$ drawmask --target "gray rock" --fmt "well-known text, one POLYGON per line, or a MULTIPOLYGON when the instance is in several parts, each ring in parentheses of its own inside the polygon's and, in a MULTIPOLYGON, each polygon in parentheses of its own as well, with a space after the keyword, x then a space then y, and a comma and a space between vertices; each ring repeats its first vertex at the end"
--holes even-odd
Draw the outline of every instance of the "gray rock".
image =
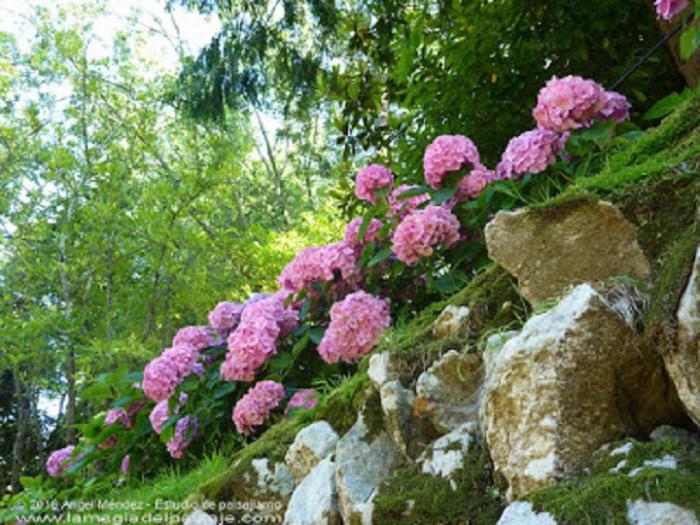
POLYGON ((574 285, 586 282, 596 282, 623 275, 640 280, 648 279, 650 272, 649 264, 639 245, 635 227, 627 221, 616 207, 606 201, 594 202, 583 200, 563 203, 543 209, 526 208, 511 212, 501 212, 485 227, 485 235, 489 256, 517 278, 522 295, 533 305, 555 298, 574 285))
POLYGON ((288 505, 284 518, 284 523, 288 525, 336 525, 341 523, 340 516, 338 512, 335 465, 330 456, 328 456, 316 465, 301 482, 294 491, 288 505))
POLYGON ((366 414, 362 411, 353 427, 338 441, 336 449, 336 484, 338 492, 340 512, 344 523, 368 525, 372 523, 373 500, 379 483, 400 464, 400 453, 386 429, 370 429, 365 421, 366 414))
POLYGON ((642 500, 628 501, 627 519, 630 524, 635 525, 699 525, 697 517, 693 511, 668 502, 649 502, 642 500))
POLYGON ((255 474, 258 489, 260 494, 267 494, 271 493, 286 498, 291 494, 294 488, 294 482, 292 474, 288 467, 283 463, 275 463, 271 465, 267 458, 259 458, 252 460, 251 465, 255 474))
POLYGON ((399 381, 395 380, 383 384, 380 389, 381 404, 386 426, 398 449, 405 458, 409 458, 415 453, 413 449, 418 444, 417 427, 414 420, 413 409, 415 401, 415 395, 413 391, 403 387, 399 381), (409 454, 409 446, 412 450, 409 454))
POLYGON ((508 330, 510 331, 498 332, 493 334, 488 337, 482 354, 482 358, 484 365, 484 373, 486 377, 493 368, 493 366, 499 353, 507 341, 519 334, 518 330, 508 330))
POLYGON ((484 378, 484 369, 481 356, 475 352, 463 355, 451 349, 431 365, 429 369, 419 376, 416 386, 417 394, 414 411, 417 416, 428 418, 439 432, 446 433, 456 429, 465 422, 478 422, 479 401, 484 378))
POLYGON ((577 287, 551 310, 530 319, 519 334, 508 341, 499 353, 486 382, 481 412, 483 429, 496 470, 504 475, 509 484, 508 497, 512 499, 537 488, 552 484, 587 464, 593 452, 604 444, 637 432, 647 432, 663 421, 672 420, 677 416, 657 357, 637 346, 635 332, 604 300, 591 286, 584 284, 577 287))
POLYGON ((649 437, 653 441, 661 441, 668 438, 687 442, 696 443, 700 442, 700 435, 681 428, 674 427, 670 425, 661 425, 652 431, 649 437))
POLYGON ((470 311, 468 307, 460 306, 448 305, 442 312, 435 321, 433 327, 433 336, 437 338, 441 338, 456 337, 468 333, 470 311))
POLYGON ((536 513, 533 509, 532 504, 528 502, 515 501, 505 509, 496 525, 557 525, 556 522, 550 514, 545 512, 536 513))
POLYGON ((325 421, 317 421, 299 431, 296 436, 293 443, 288 450, 285 457, 285 461, 291 472, 296 483, 299 483, 309 472, 314 467, 323 459, 334 451, 338 438, 338 436, 331 426, 325 421))
POLYGON ((698 248, 690 278, 683 294, 676 314, 678 325, 678 334, 677 347, 674 351, 665 353, 664 358, 667 370, 676 387, 680 399, 689 415, 696 425, 700 426, 700 248, 698 248))

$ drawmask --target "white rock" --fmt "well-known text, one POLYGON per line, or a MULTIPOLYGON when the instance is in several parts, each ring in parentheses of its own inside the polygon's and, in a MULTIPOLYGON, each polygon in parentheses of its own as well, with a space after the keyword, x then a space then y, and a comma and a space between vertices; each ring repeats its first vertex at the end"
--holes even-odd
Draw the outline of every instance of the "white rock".
POLYGON ((264 493, 271 492, 285 498, 291 494, 294 488, 294 482, 292 474, 288 467, 283 463, 276 463, 271 467, 267 458, 259 458, 252 460, 251 464, 256 475, 257 483, 258 488, 264 493))
POLYGON ((418 459, 423 473, 435 476, 440 476, 449 480, 454 491, 458 487, 452 478, 454 473, 463 467, 464 456, 478 437, 478 429, 476 423, 470 422, 464 424, 453 431, 441 437, 432 443, 429 448, 418 459))
POLYGON ((335 465, 329 456, 317 464, 301 482, 294 491, 288 504, 284 519, 284 523, 288 525, 335 525, 340 523, 340 517, 338 513, 337 496, 335 478, 335 465))
POLYGON ((336 447, 336 484, 338 492, 340 512, 344 523, 371 525, 372 521, 371 517, 374 506, 372 501, 379 483, 400 464, 400 455, 392 439, 385 429, 370 431, 365 422, 362 412, 356 422, 346 435, 340 438, 336 447))
POLYGON ((414 411, 416 415, 429 419, 438 431, 444 433, 450 432, 467 422, 478 422, 478 416, 480 400, 484 377, 484 370, 482 358, 478 353, 471 353, 463 355, 454 350, 450 350, 433 363, 428 370, 422 373, 417 380, 416 389, 417 394, 414 411))
POLYGON ((677 348, 664 354, 664 360, 669 374, 675 385, 680 399, 689 415, 696 425, 700 426, 700 248, 698 246, 691 275, 680 301, 676 315, 678 327, 677 348))
POLYGON ((427 441, 421 433, 420 428, 416 421, 413 412, 415 400, 415 395, 413 391, 404 387, 397 379, 383 384, 380 389, 381 404, 386 426, 398 449, 405 458, 411 458, 418 454, 427 441))
POLYGON ((617 448, 616 448, 610 452, 610 456, 624 455, 628 455, 634 447, 634 443, 632 442, 628 442, 623 445, 617 448))
POLYGON ((376 389, 380 389, 383 384, 392 381, 399 379, 399 362, 398 358, 389 352, 382 352, 380 353, 371 355, 369 361, 368 374, 370 381, 376 389))
POLYGON ((499 353, 507 342, 520 333, 516 330, 509 330, 509 331, 493 333, 487 339, 482 356, 485 371, 485 375, 488 375, 493 368, 494 365, 499 353))
POLYGON ((334 451, 338 439, 338 435, 326 421, 317 421, 300 430, 297 434, 285 457, 285 461, 297 483, 307 475, 309 471, 323 459, 334 451))
POLYGON ((545 512, 535 513, 530 502, 516 501, 507 506, 496 525, 557 525, 556 522, 550 514, 545 512))
POLYGON ((699 525, 697 517, 693 511, 668 502, 648 502, 643 500, 627 501, 628 508, 626 517, 629 523, 633 525, 699 525))
POLYGON ((470 311, 468 307, 462 306, 448 305, 442 312, 435 321, 433 327, 433 336, 438 338, 455 337, 466 334, 468 327, 470 311))
POLYGON ((664 457, 659 459, 645 460, 642 467, 638 467, 630 471, 629 476, 634 477, 638 475, 643 469, 647 467, 654 468, 659 468, 675 470, 677 469, 677 461, 675 457, 671 455, 665 455, 664 457))
POLYGON ((620 460, 617 465, 609 470, 609 471, 613 473, 617 473, 621 472, 622 469, 626 467, 627 463, 627 460, 620 460))
POLYGON ((200 509, 195 509, 185 518, 183 524, 186 525, 216 525, 216 519, 200 509))
POLYGON ((684 442, 696 443, 700 442, 700 435, 681 428, 674 427, 669 425, 661 425, 652 431, 649 436, 652 441, 660 441, 669 438, 684 442))
POLYGON ((481 411, 481 422, 495 468, 509 483, 508 498, 515 498, 530 491, 556 482, 586 465, 595 451, 604 444, 636 432, 649 431, 669 416, 668 388, 656 356, 650 356, 635 346, 635 333, 590 285, 578 286, 552 309, 529 320, 518 335, 507 341, 497 356, 491 372, 487 375, 481 411), (640 428, 631 427, 632 422, 639 422, 640 428))

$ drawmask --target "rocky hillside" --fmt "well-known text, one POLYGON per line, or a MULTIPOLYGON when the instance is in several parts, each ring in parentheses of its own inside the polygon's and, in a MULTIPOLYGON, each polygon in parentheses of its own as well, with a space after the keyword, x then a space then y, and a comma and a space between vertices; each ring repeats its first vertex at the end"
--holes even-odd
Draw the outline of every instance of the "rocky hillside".
POLYGON ((250 505, 228 513, 244 512, 253 504, 290 524, 461 524, 700 523, 700 233, 697 196, 700 191, 700 103, 694 102, 674 113, 658 127, 609 159, 608 168, 594 177, 582 179, 554 199, 531 208, 498 214, 485 229, 492 266, 445 304, 434 304, 409 325, 391 330, 374 353, 363 360, 357 373, 332 391, 315 410, 278 422, 234 457, 226 473, 203 484, 189 501, 203 506, 188 517, 188 523, 213 523, 212 505, 236 500, 250 505))

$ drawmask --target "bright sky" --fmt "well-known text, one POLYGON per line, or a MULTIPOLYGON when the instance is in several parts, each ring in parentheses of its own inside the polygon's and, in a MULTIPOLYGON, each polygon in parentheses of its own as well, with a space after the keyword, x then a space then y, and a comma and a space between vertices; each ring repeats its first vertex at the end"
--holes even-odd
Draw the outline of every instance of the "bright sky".
MULTIPOLYGON (((139 18, 145 32, 151 29, 160 30, 158 19, 167 33, 175 35, 176 31, 169 14, 165 9, 165 0, 85 0, 85 4, 106 5, 108 14, 95 20, 95 31, 107 41, 111 40, 116 30, 126 25, 128 16, 136 10, 140 12, 139 18)), ((207 17, 196 12, 190 12, 176 5, 173 9, 172 18, 178 26, 181 37, 188 47, 187 52, 194 54, 211 39, 220 26, 217 17, 207 17)), ((13 32, 22 43, 21 35, 26 34, 24 27, 34 7, 68 7, 76 2, 72 0, 0 0, 0 31, 13 32)), ((165 69, 177 68, 177 55, 172 46, 163 35, 152 33, 147 36, 146 44, 142 51, 145 55, 158 61, 165 69)))

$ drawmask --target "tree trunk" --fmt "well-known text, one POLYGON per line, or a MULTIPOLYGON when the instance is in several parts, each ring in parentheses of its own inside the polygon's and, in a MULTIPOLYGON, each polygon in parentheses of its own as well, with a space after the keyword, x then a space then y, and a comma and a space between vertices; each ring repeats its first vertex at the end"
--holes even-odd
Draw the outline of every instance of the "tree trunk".
MULTIPOLYGON (((668 43, 677 68, 685 79, 689 86, 695 88, 700 78, 700 49, 688 60, 684 60, 681 56, 680 49, 680 39, 683 31, 682 29, 672 37, 668 43)), ((669 21, 658 19, 658 24, 664 34, 668 34, 676 25, 686 18, 693 7, 691 2, 688 8, 669 21)), ((655 14, 654 0, 649 1, 655 14)))
POLYGON ((22 473, 22 468, 24 461, 24 445, 26 437, 30 413, 29 408, 29 396, 23 387, 22 379, 16 369, 13 373, 13 378, 15 393, 15 400, 17 408, 17 416, 16 431, 13 449, 11 484, 12 490, 15 494, 21 491, 22 488, 19 479, 22 473))

